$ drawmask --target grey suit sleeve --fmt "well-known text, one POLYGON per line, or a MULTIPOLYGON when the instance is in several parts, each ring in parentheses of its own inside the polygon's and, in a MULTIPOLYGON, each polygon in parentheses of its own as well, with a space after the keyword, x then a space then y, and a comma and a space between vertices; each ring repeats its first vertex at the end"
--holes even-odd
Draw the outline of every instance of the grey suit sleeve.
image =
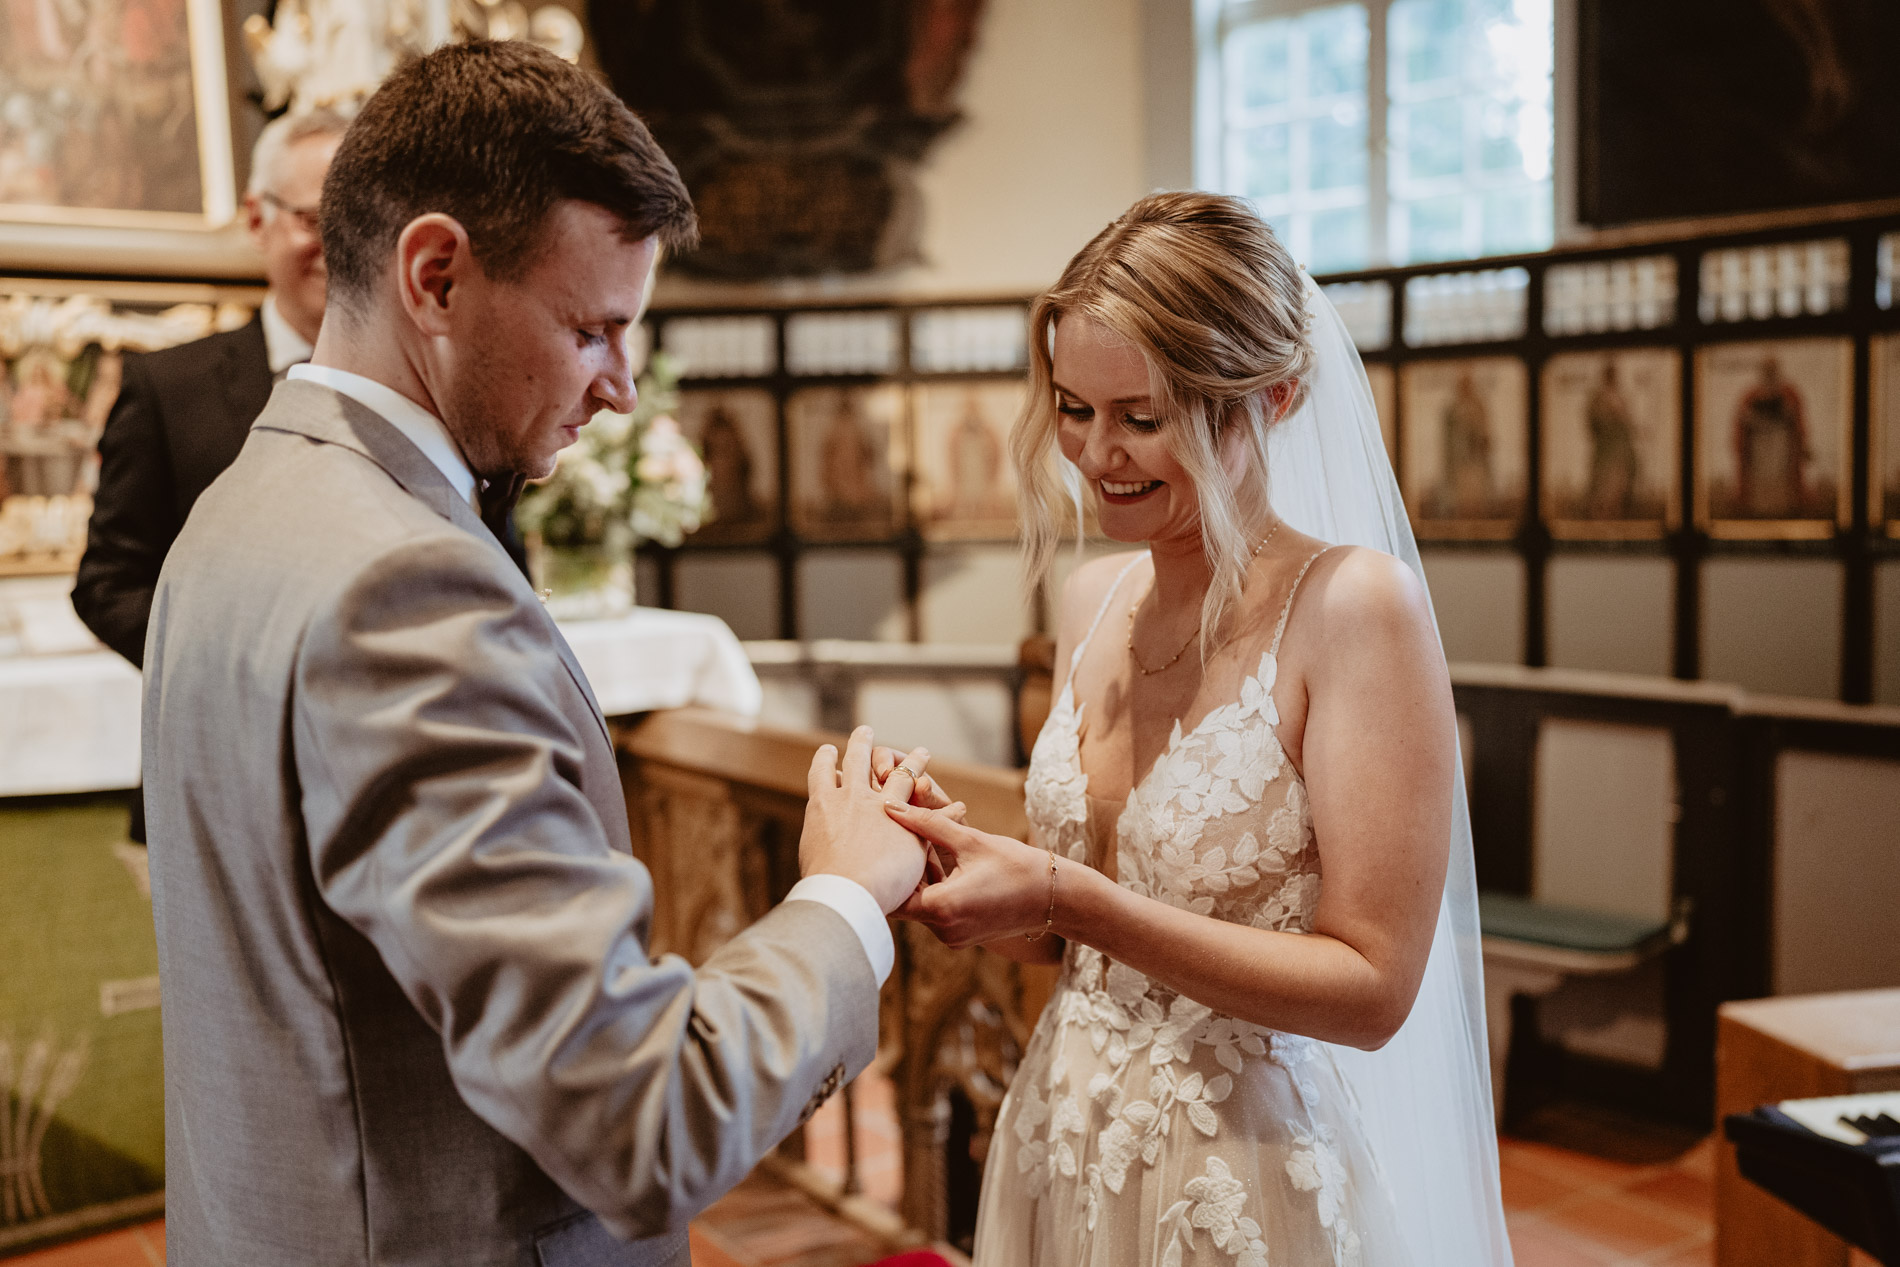
POLYGON ((321 898, 368 939, 420 1014, 438 1031, 455 1085, 475 1113, 528 1152, 567 1192, 625 1236, 675 1229, 736 1183, 798 1123, 815 1091, 863 1068, 875 1053, 877 988, 860 942, 840 915, 817 903, 785 903, 695 970, 676 956, 650 961, 644 945, 653 899, 649 873, 607 834, 579 784, 594 717, 566 712, 576 695, 539 615, 498 572, 493 547, 457 532, 401 545, 358 573, 307 633, 298 661, 292 726, 312 868, 321 898))

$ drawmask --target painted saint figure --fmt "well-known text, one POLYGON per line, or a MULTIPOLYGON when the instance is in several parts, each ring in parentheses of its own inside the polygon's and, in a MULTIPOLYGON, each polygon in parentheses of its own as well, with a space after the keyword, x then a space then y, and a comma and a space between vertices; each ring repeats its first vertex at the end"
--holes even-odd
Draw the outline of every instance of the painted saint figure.
POLYGON ((1586 420, 1591 442, 1591 465, 1584 501, 1584 516, 1593 519, 1622 519, 1636 517, 1635 497, 1640 465, 1630 408, 1617 381, 1615 360, 1605 359, 1602 378, 1586 405, 1586 420))
POLYGON ((743 435, 731 413, 723 406, 713 406, 702 438, 714 521, 737 526, 751 521, 761 512, 751 489, 752 460, 743 435))
POLYGON ((1759 381, 1743 398, 1735 415, 1734 438, 1736 457, 1736 513, 1744 517, 1775 518, 1800 516, 1807 499, 1803 466, 1810 456, 1802 400, 1794 385, 1782 377, 1777 359, 1771 355, 1763 358, 1759 381))
POLYGON ((821 474, 824 497, 822 512, 833 520, 851 522, 878 515, 881 499, 874 473, 878 453, 872 437, 868 434, 851 395, 841 392, 837 408, 822 439, 821 474))
POLYGON ((1002 463, 1002 445, 973 391, 967 395, 963 416, 949 436, 948 455, 952 483, 949 515, 956 518, 975 519, 1010 515, 1006 501, 999 496, 998 484, 1002 463))
POLYGON ((1492 512, 1491 477, 1492 442, 1487 410, 1470 371, 1460 373, 1451 402, 1446 406, 1441 421, 1443 437, 1444 475, 1439 492, 1443 516, 1450 518, 1484 518, 1492 512))

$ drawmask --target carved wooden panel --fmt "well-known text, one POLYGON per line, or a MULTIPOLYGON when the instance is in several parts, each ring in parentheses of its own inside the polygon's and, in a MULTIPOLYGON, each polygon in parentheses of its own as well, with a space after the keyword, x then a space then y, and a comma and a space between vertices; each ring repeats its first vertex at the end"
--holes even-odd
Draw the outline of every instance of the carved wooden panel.
POLYGON ((1022 1014, 1023 987, 1020 965, 980 949, 951 950, 918 925, 898 925, 899 963, 886 987, 882 1023, 899 1052, 894 1071, 904 1155, 903 1219, 933 1240, 960 1239, 975 1208, 976 1190, 998 1110, 1028 1040, 1031 1021, 1022 1014))
MULTIPOLYGON (((813 749, 822 741, 843 745, 842 737, 775 730, 700 710, 681 710, 618 726, 634 851, 653 872, 656 896, 652 952, 677 952, 696 964, 784 895, 796 878, 806 772, 813 749)), ((979 949, 950 950, 919 925, 896 923, 897 961, 880 999, 879 1063, 892 1070, 903 1142, 904 1189, 900 1214, 907 1225, 933 1240, 962 1237, 972 1226, 981 1170, 998 1110, 1049 989, 1054 968, 1026 967, 979 949)), ((969 805, 973 826, 1023 836, 1021 773, 933 761, 934 772, 969 805)), ((780 1155, 800 1156, 801 1136, 793 1135, 780 1155)))

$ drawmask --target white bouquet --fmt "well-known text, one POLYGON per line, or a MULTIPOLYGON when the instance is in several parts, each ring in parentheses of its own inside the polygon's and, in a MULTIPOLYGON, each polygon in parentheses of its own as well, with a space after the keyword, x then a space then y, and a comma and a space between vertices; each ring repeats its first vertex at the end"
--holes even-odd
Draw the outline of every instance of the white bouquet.
POLYGON ((600 411, 580 433, 576 443, 561 453, 555 471, 545 480, 529 487, 518 504, 517 521, 524 533, 537 535, 545 548, 560 549, 605 546, 618 553, 648 540, 674 547, 703 523, 710 509, 706 472, 701 457, 671 413, 678 406, 677 370, 665 353, 655 353, 638 385, 638 403, 631 414, 600 411))

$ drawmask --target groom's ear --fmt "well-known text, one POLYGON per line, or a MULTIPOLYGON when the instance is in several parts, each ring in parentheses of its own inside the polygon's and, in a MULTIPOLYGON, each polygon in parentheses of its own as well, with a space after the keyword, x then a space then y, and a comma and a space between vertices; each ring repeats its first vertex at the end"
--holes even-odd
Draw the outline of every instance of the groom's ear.
POLYGON ((465 284, 480 265, 475 261, 466 229, 452 217, 442 213, 429 213, 408 223, 399 234, 395 254, 398 298, 405 314, 425 337, 443 337, 451 332, 450 312, 457 288, 465 284))

